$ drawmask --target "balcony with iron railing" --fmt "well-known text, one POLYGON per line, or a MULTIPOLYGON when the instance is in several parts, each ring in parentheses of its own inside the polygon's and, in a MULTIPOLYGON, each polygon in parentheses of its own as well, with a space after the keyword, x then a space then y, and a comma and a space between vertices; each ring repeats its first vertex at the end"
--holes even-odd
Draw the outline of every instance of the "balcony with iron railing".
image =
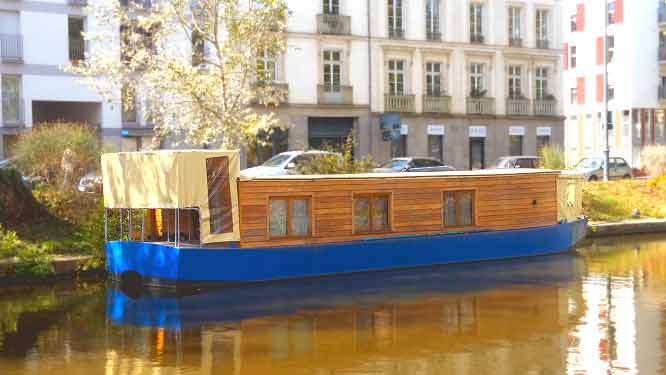
POLYGON ((67 4, 71 6, 87 6, 88 2, 87 0, 67 0, 67 4))
POLYGON ((345 35, 349 35, 351 32, 351 17, 337 14, 318 14, 317 17, 317 21, 318 33, 322 34, 345 35))
POLYGON ((423 95, 423 113, 450 113, 450 106, 451 96, 444 96, 436 95, 438 96, 430 95, 423 95))
POLYGON ((427 31, 426 34, 426 39, 429 41, 441 41, 442 37, 441 32, 437 31, 427 31))
POLYGON ((22 99, 7 95, 2 97, 2 127, 20 127, 24 125, 24 105, 22 99))
POLYGON ((664 85, 660 85, 658 88, 658 96, 659 100, 666 100, 666 86, 664 85))
POLYGON ((558 116, 558 103, 556 99, 542 98, 544 99, 538 99, 534 100, 534 116, 558 116))
POLYGON ((663 63, 666 62, 666 45, 660 45, 658 51, 658 57, 659 61, 663 63))
POLYGON ((70 38, 69 43, 69 58, 71 62, 77 62, 85 60, 85 53, 87 49, 86 46, 86 41, 82 38, 70 38))
POLYGON ((495 115, 495 98, 483 97, 468 97, 466 102, 467 106, 467 114, 484 115, 495 115))
POLYGON ((120 5, 123 7, 128 7, 132 5, 137 8, 147 10, 151 9, 153 5, 151 0, 119 0, 120 5))
POLYGON ((335 85, 330 85, 320 84, 317 86, 318 98, 318 104, 327 105, 349 105, 353 104, 353 86, 335 85))
POLYGON ((509 40, 509 46, 512 47, 522 47, 523 43, 523 42, 522 38, 518 37, 510 37, 509 40))
POLYGON ((23 63, 23 39, 22 35, 18 34, 0 34, 0 62, 7 63, 23 63))
POLYGON ((549 47, 549 41, 546 39, 537 39, 536 42, 536 48, 541 49, 548 49, 549 47))
POLYGON ((482 33, 470 33, 470 42, 473 43, 479 44, 484 43, 484 37, 482 33))
POLYGON ((506 111, 507 115, 511 115, 524 116, 529 115, 530 103, 530 99, 518 97, 514 98, 509 97, 506 101, 506 111))
POLYGON ((385 94, 385 99, 384 108, 385 112, 393 112, 410 113, 415 112, 415 95, 399 95, 385 94))
POLYGON ((400 29, 390 28, 388 30, 388 34, 390 39, 404 39, 404 30, 400 29))

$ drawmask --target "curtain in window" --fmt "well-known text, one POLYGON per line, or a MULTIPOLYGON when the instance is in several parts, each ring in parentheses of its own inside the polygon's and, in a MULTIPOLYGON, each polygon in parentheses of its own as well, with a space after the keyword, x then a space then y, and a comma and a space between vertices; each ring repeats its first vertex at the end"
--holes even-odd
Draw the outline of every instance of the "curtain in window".
POLYGON ((456 209, 456 201, 454 193, 444 193, 444 226, 456 226, 456 221, 457 223, 456 216, 457 218, 456 209))
POLYGON ((382 232, 388 230, 388 201, 386 197, 376 197, 372 199, 372 230, 376 232, 382 232))
POLYGON ((460 221, 459 226, 465 226, 472 225, 473 221, 472 214, 473 210, 472 209, 472 192, 459 192, 458 195, 458 204, 460 216, 460 221))
POLYGON ((354 231, 358 233, 361 232, 370 232, 370 216, 369 199, 365 198, 355 198, 354 201, 354 231))
POLYGON ((287 235, 288 205, 288 200, 270 200, 269 227, 269 232, 271 236, 279 237, 287 235))
POLYGON ((296 236, 304 236, 309 234, 309 207, 307 199, 296 199, 291 201, 291 235, 296 236))

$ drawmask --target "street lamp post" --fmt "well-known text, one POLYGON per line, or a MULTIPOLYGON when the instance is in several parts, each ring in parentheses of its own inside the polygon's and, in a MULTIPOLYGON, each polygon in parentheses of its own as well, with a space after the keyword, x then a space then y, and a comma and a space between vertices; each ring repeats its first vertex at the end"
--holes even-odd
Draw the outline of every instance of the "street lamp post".
POLYGON ((604 38, 603 42, 604 46, 604 111, 603 118, 605 141, 604 159, 603 178, 606 183, 609 179, 609 162, 610 158, 609 137, 609 127, 608 104, 608 17, 609 13, 608 6, 608 0, 605 0, 604 23, 604 38))

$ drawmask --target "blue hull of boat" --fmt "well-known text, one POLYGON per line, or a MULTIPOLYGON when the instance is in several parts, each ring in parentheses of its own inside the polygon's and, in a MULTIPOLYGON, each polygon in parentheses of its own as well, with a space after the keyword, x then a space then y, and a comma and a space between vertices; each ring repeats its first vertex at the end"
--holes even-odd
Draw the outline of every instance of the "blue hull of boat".
POLYGON ((572 222, 543 227, 516 230, 492 231, 452 234, 406 236, 387 238, 372 238, 342 243, 265 248, 178 248, 164 244, 118 241, 106 243, 107 270, 113 275, 121 275, 127 272, 137 272, 147 284, 164 285, 222 283, 233 284, 336 275, 341 274, 387 270, 545 255, 566 252, 585 236, 587 220, 578 220, 572 222))

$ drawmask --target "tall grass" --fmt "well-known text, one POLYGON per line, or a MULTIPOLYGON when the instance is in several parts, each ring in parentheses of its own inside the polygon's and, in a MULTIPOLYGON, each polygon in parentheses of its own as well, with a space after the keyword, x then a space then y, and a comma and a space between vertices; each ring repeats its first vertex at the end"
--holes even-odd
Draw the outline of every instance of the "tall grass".
POLYGON ((541 157, 541 161, 543 168, 557 170, 562 170, 566 168, 565 161, 564 151, 558 146, 554 146, 548 145, 541 149, 538 156, 541 157))

